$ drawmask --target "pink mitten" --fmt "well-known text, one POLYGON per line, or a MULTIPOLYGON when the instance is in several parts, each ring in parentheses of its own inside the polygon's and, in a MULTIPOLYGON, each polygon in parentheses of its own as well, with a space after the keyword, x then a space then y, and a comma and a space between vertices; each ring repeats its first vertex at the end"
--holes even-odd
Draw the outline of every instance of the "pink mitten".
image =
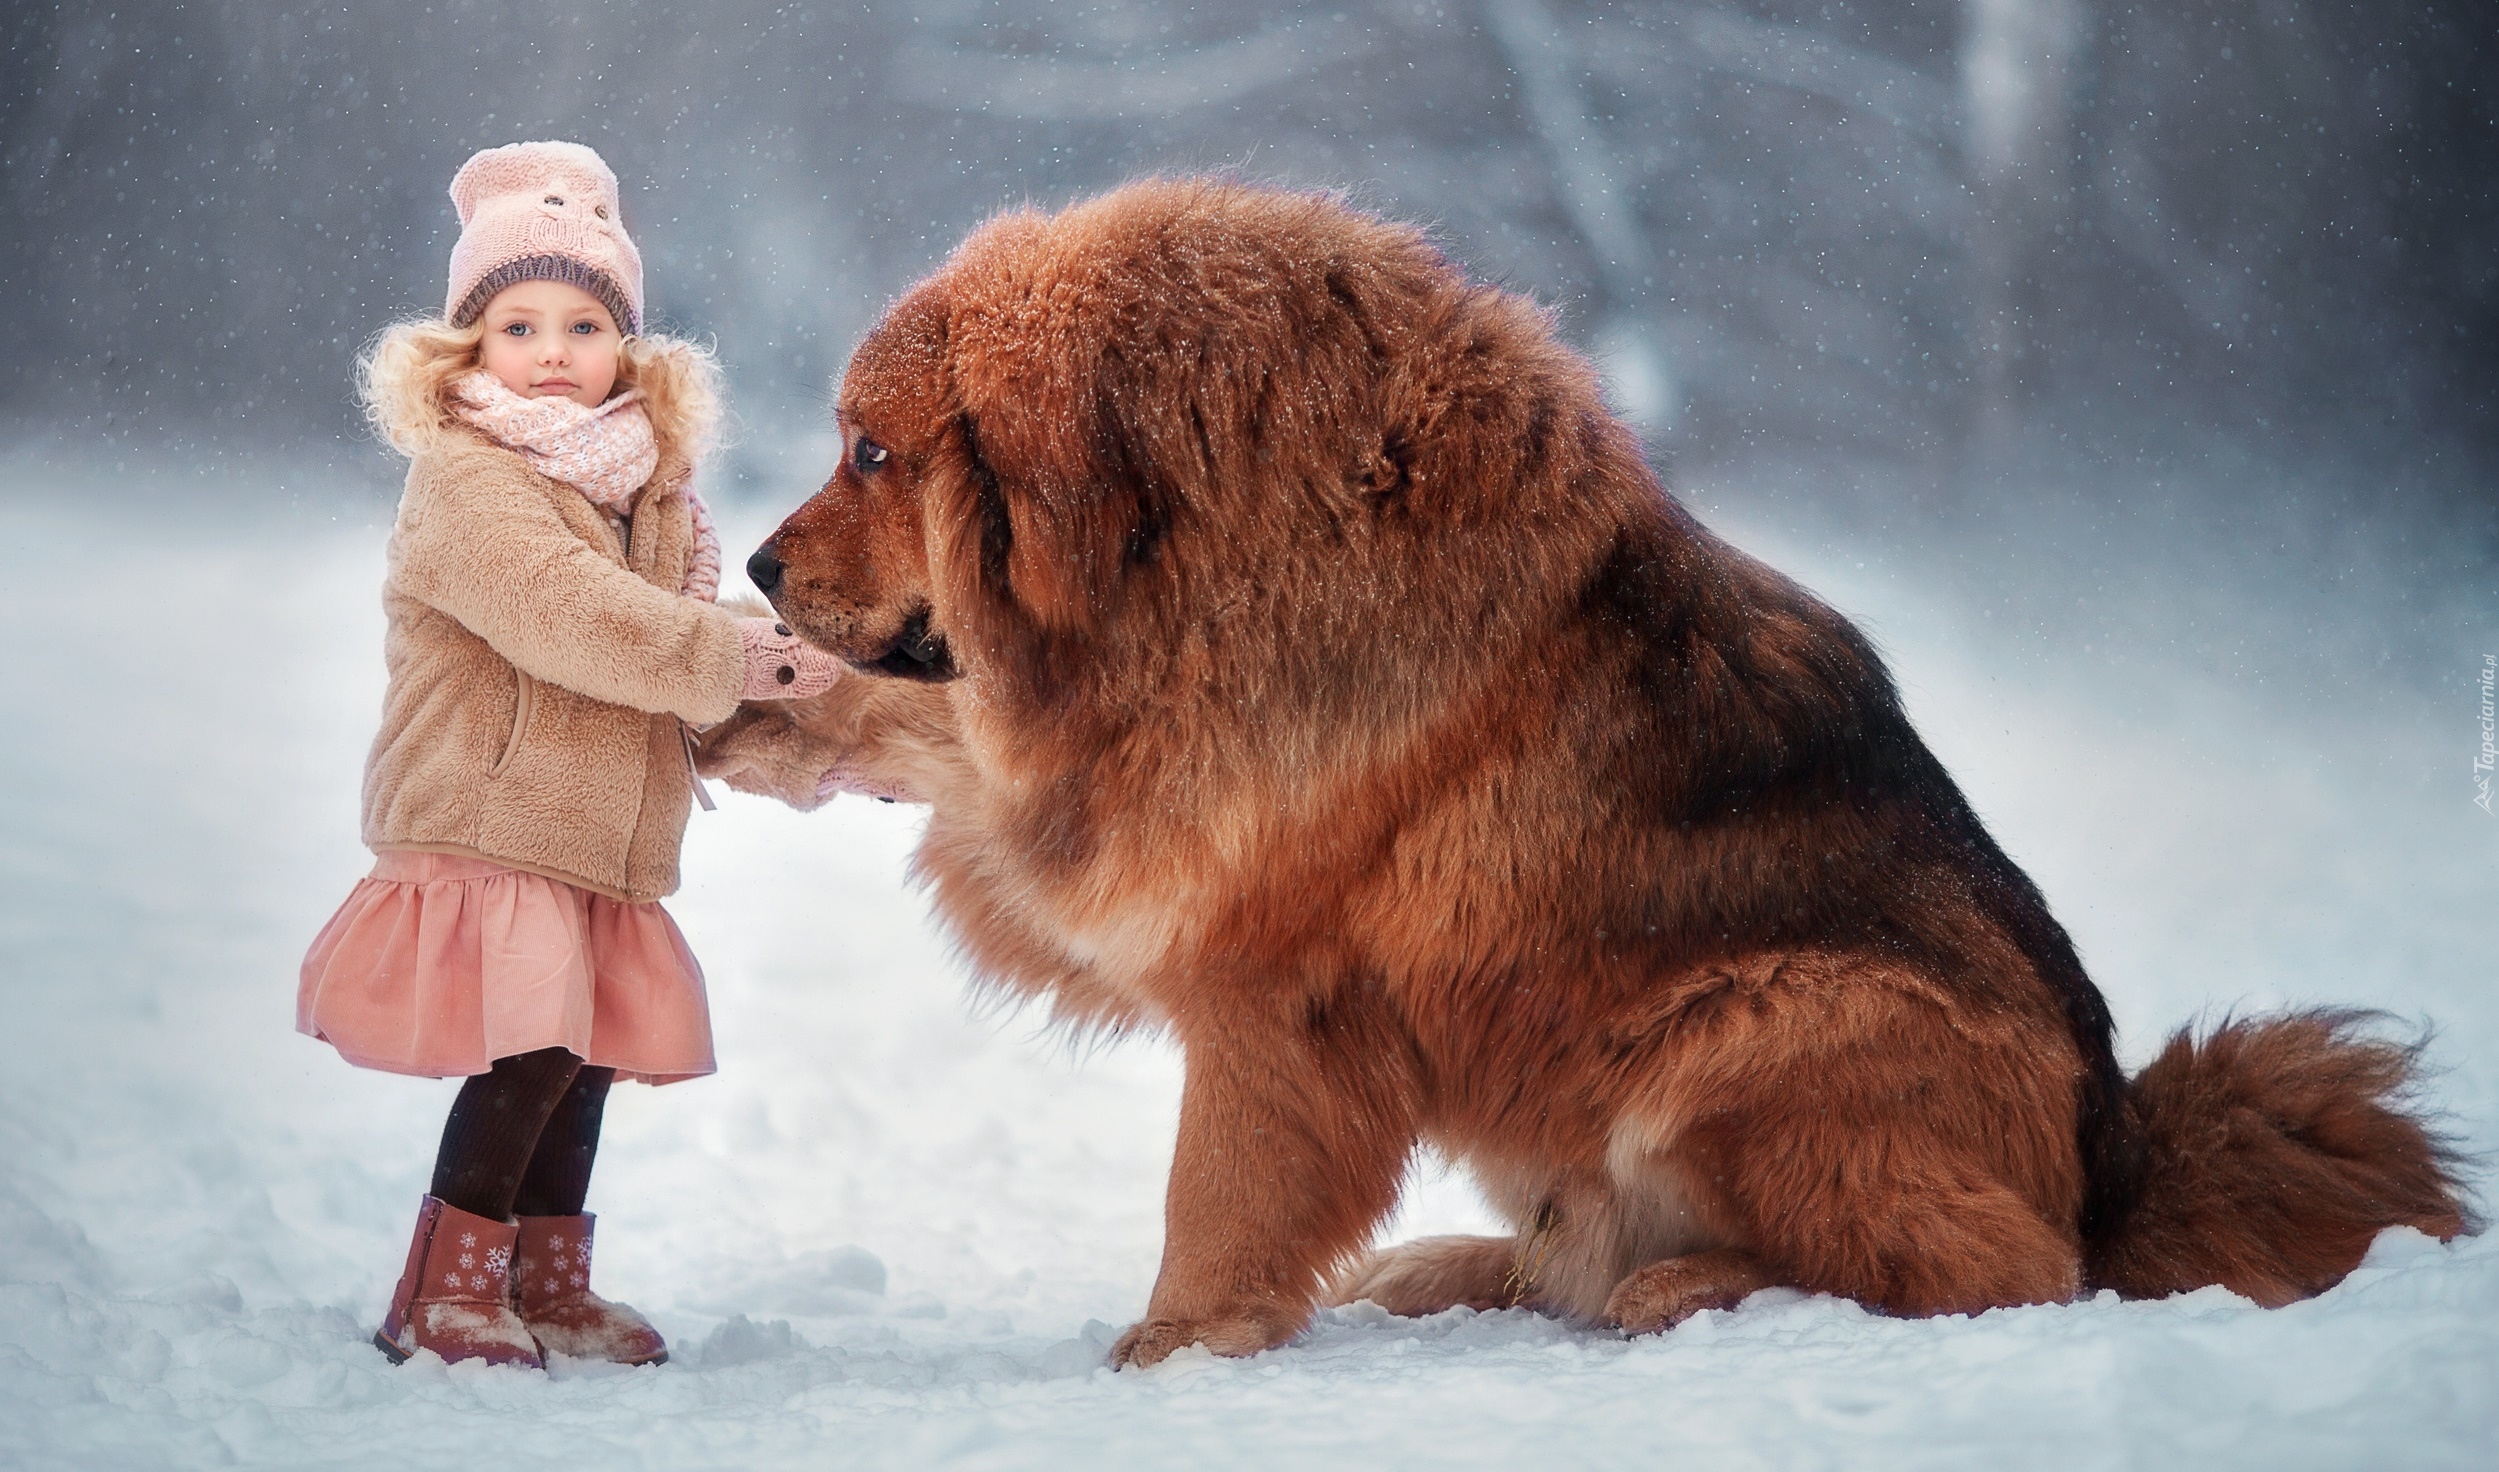
POLYGON ((740 694, 741 700, 776 700, 801 699, 821 693, 832 686, 842 669, 840 661, 813 648, 797 637, 787 626, 768 618, 738 619, 739 633, 747 664, 740 694))

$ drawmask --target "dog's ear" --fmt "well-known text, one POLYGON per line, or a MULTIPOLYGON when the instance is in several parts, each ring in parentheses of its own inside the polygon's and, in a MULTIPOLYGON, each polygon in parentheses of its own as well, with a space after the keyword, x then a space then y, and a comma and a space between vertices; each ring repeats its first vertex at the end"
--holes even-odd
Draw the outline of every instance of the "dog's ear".
POLYGON ((958 563, 1041 631, 1095 628, 1117 603, 1173 587, 1171 540, 1216 540, 1239 562, 1300 535, 1336 536, 1406 496, 1436 395, 1391 366, 1407 354, 1403 338, 1451 273, 1420 234, 1356 219, 1331 201, 1194 182, 1137 185, 1047 219, 1032 211, 1002 217, 979 230, 942 272, 951 419, 942 432, 961 507, 954 526, 980 534, 958 563))
POLYGON ((1017 390, 1001 396, 969 395, 940 431, 943 459, 956 478, 956 507, 946 531, 959 541, 948 557, 966 573, 975 573, 987 596, 1008 600, 1038 625, 1067 632, 1090 627, 1104 615, 1130 569, 1156 556, 1168 515, 1170 484, 1128 426, 1098 401, 1108 390, 1085 393, 1089 364, 1055 364, 1020 379, 1017 390))
POLYGON ((1011 569, 1016 537, 1003 483, 982 447, 979 418, 970 408, 957 408, 937 427, 937 453, 927 485, 928 534, 933 574, 945 606, 965 615, 1022 623, 1026 616, 1011 569))
POLYGON ((1006 603, 1040 629, 1074 632, 1097 625, 1135 571, 1156 561, 1175 503, 1199 465, 1168 464, 1168 448, 1148 420, 1190 412, 1187 388, 1125 361, 1119 336, 1129 284, 1095 278, 1052 256, 1041 218, 1010 216, 986 226, 950 265, 946 357, 952 413, 939 430, 940 499, 952 502, 931 524, 940 556, 969 592, 1006 603))

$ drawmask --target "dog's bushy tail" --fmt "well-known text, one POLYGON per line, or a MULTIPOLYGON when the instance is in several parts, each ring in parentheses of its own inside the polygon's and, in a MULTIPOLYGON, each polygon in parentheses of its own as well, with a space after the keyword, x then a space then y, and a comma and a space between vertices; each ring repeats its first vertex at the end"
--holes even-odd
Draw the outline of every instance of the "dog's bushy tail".
POLYGON ((2321 1293, 2357 1266, 2381 1228, 2407 1225, 2445 1241, 2474 1227, 2458 1179, 2463 1157, 2409 1108, 2420 1048, 2370 1036, 2371 1013, 2322 1010, 2225 1022, 2201 1040, 2183 1029, 2130 1084, 2127 1102, 2140 1146, 2131 1206, 2090 1249, 2089 1279, 2129 1297, 2156 1297, 2217 1283, 2269 1307, 2321 1293))

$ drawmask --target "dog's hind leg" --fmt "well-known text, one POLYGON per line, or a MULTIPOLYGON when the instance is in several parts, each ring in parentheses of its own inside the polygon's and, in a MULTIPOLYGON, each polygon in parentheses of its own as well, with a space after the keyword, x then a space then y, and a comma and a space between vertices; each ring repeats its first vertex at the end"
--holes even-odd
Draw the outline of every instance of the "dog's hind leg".
MULTIPOLYGON (((1643 1117, 1648 1145, 1706 1191, 1708 1214, 1776 1278, 1810 1292, 1829 1292, 1890 1313, 1918 1316, 2069 1299, 2081 1285, 2077 1221, 2084 1182, 2075 1134, 2077 1054, 2059 1019, 1979 1007, 1874 960, 1804 956, 1764 973, 1686 1035, 1655 1111, 1643 1117)), ((1644 1320, 1700 1306, 1746 1283, 1731 1261, 1704 1254, 1711 1261, 1638 1273, 1614 1295, 1644 1320)))
POLYGON ((1780 1279, 1750 1253, 1737 1249, 1724 1249, 1662 1259, 1636 1270, 1615 1287, 1603 1316, 1628 1333, 1639 1334, 1669 1329, 1701 1310, 1732 1308, 1755 1290, 1778 1285, 1780 1279))
POLYGON ((1432 1238, 1375 1254, 1336 1280, 1331 1301, 1371 1300, 1399 1314, 1517 1305, 1642 1333, 1670 1327, 1704 1308, 1731 1307, 1762 1287, 1785 1285, 1846 1296, 1891 1313, 1932 1314, 2069 1298, 2080 1283, 2074 1230, 2082 1177, 2073 1135, 2073 1049, 2055 1021, 1972 1010, 1941 989, 1856 958, 1802 957, 1756 968, 1721 1012, 1696 1017, 1681 1036, 1659 1092, 1627 1109, 1609 1138, 1602 1178, 1478 1173, 1490 1199, 1519 1225, 1518 1237, 1432 1238))
POLYGON ((1369 1253, 1337 1278, 1326 1299, 1336 1306, 1367 1300, 1396 1316, 1419 1317, 1457 1307, 1489 1310, 1511 1306, 1519 1297, 1516 1238, 1450 1235, 1429 1237, 1369 1253))

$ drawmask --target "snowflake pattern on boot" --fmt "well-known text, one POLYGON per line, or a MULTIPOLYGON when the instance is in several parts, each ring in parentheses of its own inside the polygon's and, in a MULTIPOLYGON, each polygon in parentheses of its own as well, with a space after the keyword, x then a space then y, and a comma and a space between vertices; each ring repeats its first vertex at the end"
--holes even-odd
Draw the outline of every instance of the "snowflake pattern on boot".
POLYGON ((407 1271, 394 1295, 374 1343, 396 1361, 429 1350, 448 1362, 475 1359, 536 1369, 543 1363, 537 1343, 509 1302, 511 1245, 518 1228, 459 1211, 430 1196, 421 1205, 407 1271))
POLYGON ((594 1217, 586 1213, 570 1217, 520 1219, 521 1253, 512 1279, 514 1304, 546 1353, 627 1364, 657 1364, 668 1358, 664 1340, 642 1315, 627 1305, 610 1302, 589 1289, 594 1217))

